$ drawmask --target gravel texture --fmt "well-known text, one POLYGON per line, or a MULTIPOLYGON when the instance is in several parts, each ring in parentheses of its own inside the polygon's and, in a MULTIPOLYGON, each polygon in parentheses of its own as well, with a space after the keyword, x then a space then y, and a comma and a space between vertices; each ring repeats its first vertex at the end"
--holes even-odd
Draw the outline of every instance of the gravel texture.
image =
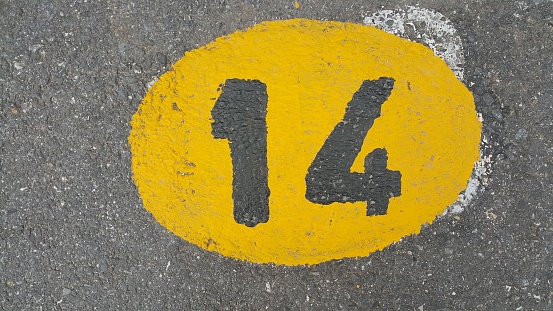
POLYGON ((0 310, 458 310, 553 310, 553 139, 553 2, 541 0, 517 1, 506 0, 468 1, 421 0, 418 5, 441 12, 454 23, 463 42, 465 54, 465 82, 475 96, 477 107, 484 120, 484 153, 491 156, 491 169, 477 198, 461 214, 444 216, 415 236, 408 237, 382 251, 363 258, 334 261, 313 266, 290 267, 244 263, 201 250, 166 231, 143 207, 131 177, 131 156, 127 140, 130 129, 129 122, 150 83, 190 50, 261 21, 299 17, 361 23, 364 16, 383 8, 405 8, 411 1, 321 0, 299 1, 299 10, 292 1, 230 0, 204 1, 24 1, 0 0, 0 310))

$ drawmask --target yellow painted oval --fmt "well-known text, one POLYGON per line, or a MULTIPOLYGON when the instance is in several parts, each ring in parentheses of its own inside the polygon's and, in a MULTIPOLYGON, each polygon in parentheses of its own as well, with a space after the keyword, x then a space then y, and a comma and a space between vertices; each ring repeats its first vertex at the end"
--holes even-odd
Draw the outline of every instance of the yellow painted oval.
POLYGON ((479 158, 481 124, 478 120, 472 95, 440 58, 436 57, 430 49, 371 27, 349 23, 295 19, 284 21, 264 22, 244 31, 238 31, 188 53, 155 83, 147 93, 132 120, 130 138, 134 178, 145 207, 166 228, 180 237, 205 249, 238 259, 259 263, 273 263, 286 265, 315 264, 334 259, 365 256, 420 230, 421 225, 431 222, 458 198, 459 193, 465 189, 475 163, 479 158), (388 169, 401 171, 401 196, 390 199, 387 215, 367 217, 365 202, 323 205, 313 204, 305 198, 307 169, 330 133, 343 116, 347 104, 364 80, 373 80, 382 77, 395 78, 394 91, 382 106, 381 117, 376 119, 351 170, 363 173, 363 159, 371 150, 384 147, 389 152, 388 169), (269 200, 270 220, 252 228, 237 224, 233 217, 232 184, 232 165, 228 140, 214 139, 211 133, 211 111, 220 93, 220 85, 230 78, 259 80, 266 84, 268 93, 267 138, 270 195, 269 200))

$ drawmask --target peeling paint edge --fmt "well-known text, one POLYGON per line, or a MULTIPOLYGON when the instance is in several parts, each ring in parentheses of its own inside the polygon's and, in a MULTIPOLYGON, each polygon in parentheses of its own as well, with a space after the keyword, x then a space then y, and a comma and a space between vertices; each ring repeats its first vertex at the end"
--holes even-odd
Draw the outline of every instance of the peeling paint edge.
MULTIPOLYGON (((461 39, 458 35, 453 23, 442 14, 430 9, 408 6, 407 9, 399 9, 393 10, 383 9, 377 12, 363 16, 363 24, 373 26, 395 35, 423 44, 433 50, 435 55, 443 59, 460 81, 464 80, 464 67, 465 62, 461 39), (441 44, 436 43, 442 40, 441 44)), ((488 139, 482 132, 481 136, 479 160, 475 162, 472 174, 467 183, 465 190, 460 193, 457 200, 446 208, 442 214, 437 217, 439 219, 449 214, 454 215, 461 213, 468 206, 485 190, 492 165, 492 158, 491 153, 487 152, 490 146, 488 139)), ((477 112, 478 120, 484 125, 483 116, 477 112)))

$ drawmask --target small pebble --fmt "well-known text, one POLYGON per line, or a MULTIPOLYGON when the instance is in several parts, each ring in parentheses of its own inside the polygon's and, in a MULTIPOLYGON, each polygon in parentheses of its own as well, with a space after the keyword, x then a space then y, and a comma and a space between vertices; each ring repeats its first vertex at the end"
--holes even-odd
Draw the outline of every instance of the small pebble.
POLYGON ((492 112, 492 113, 495 119, 497 119, 499 121, 503 120, 503 116, 501 110, 495 109, 492 112))
POLYGON ((482 98, 483 102, 487 105, 490 105, 494 103, 494 99, 493 98, 489 93, 485 93, 482 98))
POLYGON ((528 136, 528 131, 524 129, 520 129, 515 135, 515 140, 521 141, 526 139, 528 136))

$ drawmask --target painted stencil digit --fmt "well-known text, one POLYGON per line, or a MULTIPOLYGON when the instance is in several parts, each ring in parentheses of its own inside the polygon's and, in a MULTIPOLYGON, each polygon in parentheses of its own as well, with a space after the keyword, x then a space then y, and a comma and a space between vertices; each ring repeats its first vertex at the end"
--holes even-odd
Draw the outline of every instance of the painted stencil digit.
POLYGON ((214 137, 228 139, 233 167, 233 193, 234 215, 235 221, 251 227, 268 221, 269 213, 268 199, 269 195, 268 182, 267 149, 266 145, 267 131, 266 121, 267 107, 267 101, 266 86, 259 81, 232 79, 226 81, 222 92, 212 110, 212 133, 214 137))
POLYGON ((208 250, 241 260, 289 265, 314 264, 334 259, 367 255, 420 230, 421 225, 431 222, 457 199, 466 186, 479 153, 481 125, 477 118, 472 95, 443 61, 427 48, 372 27, 348 23, 296 19, 286 21, 264 22, 246 30, 222 37, 203 47, 189 52, 158 80, 148 92, 133 118, 130 138, 134 179, 145 206, 164 227, 186 240, 208 250))

